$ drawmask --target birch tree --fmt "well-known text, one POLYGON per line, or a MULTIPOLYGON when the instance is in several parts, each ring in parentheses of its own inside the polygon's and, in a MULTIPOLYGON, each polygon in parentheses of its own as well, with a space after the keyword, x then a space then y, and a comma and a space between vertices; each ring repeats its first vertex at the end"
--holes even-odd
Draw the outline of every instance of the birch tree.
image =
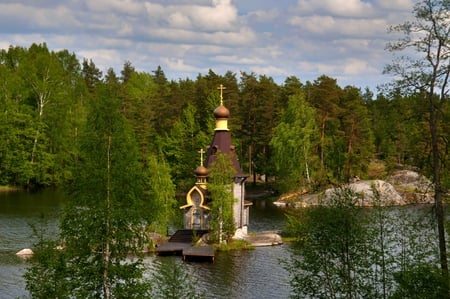
POLYGON ((295 191, 302 188, 311 186, 313 173, 313 170, 318 168, 318 162, 312 153, 313 146, 318 142, 319 134, 318 128, 316 124, 316 111, 305 101, 304 96, 301 94, 289 97, 287 108, 282 113, 280 123, 275 127, 273 137, 270 144, 273 149, 273 160, 278 176, 279 185, 283 191, 295 191))
POLYGON ((430 169, 435 190, 434 198, 435 202, 441 267, 443 274, 448 277, 448 266, 444 217, 443 197, 446 192, 441 177, 444 166, 445 151, 448 145, 442 135, 441 125, 443 108, 449 100, 450 54, 450 0, 424 0, 419 2, 414 6, 413 13, 414 19, 390 28, 390 32, 402 34, 400 39, 387 45, 387 49, 395 54, 400 51, 403 55, 394 57, 394 61, 385 68, 385 72, 397 76, 395 87, 406 93, 416 93, 422 96, 424 105, 428 105, 428 123, 430 135, 431 161, 430 169))
MULTIPOLYGON (((59 257, 63 260, 56 265, 42 270, 53 273, 52 278, 59 283, 46 285, 50 290, 53 284, 58 286, 58 290, 66 292, 57 297, 84 298, 146 298, 148 289, 142 277, 143 269, 141 254, 145 239, 144 230, 146 222, 143 198, 143 176, 137 147, 130 129, 120 113, 120 102, 110 89, 103 88, 98 91, 99 98, 91 103, 86 125, 80 136, 80 158, 74 171, 74 179, 69 187, 68 202, 60 224, 61 234, 60 242, 63 248, 59 257)), ((32 276, 27 279, 28 289, 43 291, 35 284, 32 276)), ((36 268, 32 266, 30 271, 36 268)))

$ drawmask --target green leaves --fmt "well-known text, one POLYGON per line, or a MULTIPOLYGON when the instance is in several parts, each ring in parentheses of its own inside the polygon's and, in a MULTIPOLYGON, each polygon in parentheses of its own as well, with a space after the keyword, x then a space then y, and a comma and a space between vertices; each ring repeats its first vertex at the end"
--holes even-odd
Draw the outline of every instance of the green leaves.
POLYGON ((273 155, 272 160, 281 182, 280 185, 282 191, 297 190, 305 187, 309 187, 311 183, 311 176, 314 176, 314 170, 318 168, 317 163, 314 163, 313 145, 317 144, 318 136, 318 129, 316 125, 316 113, 314 109, 308 105, 303 95, 298 95, 290 96, 288 101, 287 108, 282 112, 280 122, 275 128, 270 144, 273 149, 273 155))
POLYGON ((184 267, 184 265, 178 263, 173 259, 168 258, 168 261, 161 261, 158 263, 153 276, 153 286, 151 298, 160 299, 188 299, 203 298, 195 288, 196 283, 189 274, 189 273, 184 267))
MULTIPOLYGON (((144 178, 137 148, 130 128, 120 113, 120 100, 107 88, 98 89, 98 100, 91 103, 86 125, 80 136, 80 159, 75 167, 73 181, 69 188, 69 201, 61 221, 61 238, 59 242, 65 246, 58 258, 62 262, 55 264, 48 260, 56 257, 46 246, 43 251, 51 254, 38 259, 30 269, 30 273, 40 273, 43 263, 48 265, 48 273, 57 273, 55 280, 61 286, 54 290, 60 297, 70 296, 86 298, 102 297, 107 298, 115 297, 142 298, 146 293, 145 283, 142 279, 143 267, 140 257, 145 240, 145 225, 148 219, 145 218, 143 195, 144 178), (63 266, 63 271, 58 267, 63 266), (133 259, 128 258, 132 255, 133 259)), ((39 293, 42 289, 35 282, 28 280, 29 288, 39 293)), ((41 287, 47 289, 48 284, 41 287)), ((30 274, 30 279, 36 275, 30 274)))
MULTIPOLYGON (((296 211, 289 216, 289 231, 296 239, 292 252, 292 259, 283 264, 290 274, 293 298, 445 298, 444 293, 446 280, 436 267, 439 261, 436 235, 429 207, 386 207, 377 205, 370 209, 355 206, 359 198, 349 187, 337 188, 326 204, 296 211), (426 289, 429 295, 424 295, 426 289)), ((374 188, 374 193, 380 203, 380 193, 374 188)))
POLYGON ((236 173, 230 156, 218 151, 216 160, 209 169, 208 192, 209 190, 212 200, 211 220, 210 223, 213 237, 215 237, 220 241, 223 236, 226 240, 234 234, 235 230, 235 225, 233 213, 233 206, 235 199, 232 190, 233 179, 236 173))
POLYGON ((333 197, 329 206, 321 206, 309 208, 301 218, 291 218, 291 227, 295 227, 294 232, 299 238, 292 260, 284 265, 291 274, 291 282, 296 298, 308 297, 319 298, 365 298, 370 289, 364 277, 368 258, 365 248, 367 237, 366 230, 359 219, 359 212, 354 203, 354 194, 351 189, 344 188, 337 191, 333 197))
POLYGON ((170 168, 167 162, 165 161, 163 156, 149 155, 147 163, 147 173, 148 177, 147 181, 149 208, 149 216, 155 231, 165 234, 167 233, 169 224, 175 213, 177 202, 175 198, 175 186, 171 179, 170 168))

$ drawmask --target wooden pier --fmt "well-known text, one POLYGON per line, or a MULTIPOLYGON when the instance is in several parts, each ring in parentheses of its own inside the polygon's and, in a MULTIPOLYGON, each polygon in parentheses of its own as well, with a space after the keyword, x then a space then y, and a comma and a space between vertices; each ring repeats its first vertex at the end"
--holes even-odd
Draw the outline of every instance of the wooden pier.
POLYGON ((197 261, 208 260, 212 262, 214 262, 214 250, 212 246, 208 245, 209 246, 196 246, 198 247, 192 246, 187 248, 183 250, 182 255, 183 260, 197 261))
POLYGON ((179 230, 167 241, 169 242, 159 245, 156 249, 156 254, 160 256, 174 255, 178 255, 182 256, 183 260, 196 261, 202 261, 207 260, 213 262, 214 260, 214 251, 213 247, 209 245, 201 246, 197 246, 193 245, 195 238, 200 238, 204 234, 208 232, 204 230, 179 230))

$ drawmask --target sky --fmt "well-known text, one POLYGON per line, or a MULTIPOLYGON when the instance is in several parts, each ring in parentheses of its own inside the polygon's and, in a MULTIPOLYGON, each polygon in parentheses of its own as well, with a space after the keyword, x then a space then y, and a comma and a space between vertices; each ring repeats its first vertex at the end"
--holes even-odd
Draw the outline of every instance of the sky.
POLYGON ((150 73, 160 66, 169 80, 194 79, 200 74, 207 74, 210 69, 220 76, 231 70, 239 79, 241 71, 271 77, 280 85, 288 76, 295 76, 302 82, 313 81, 323 74, 335 78, 341 88, 350 85, 363 89, 368 87, 375 92, 378 85, 391 81, 391 77, 382 73, 384 66, 393 60, 393 54, 385 50, 386 44, 399 38, 387 31, 389 26, 403 23, 412 18, 413 0, 145 0, 0 0, 0 48, 7 49, 12 45, 28 47, 33 43, 46 43, 50 50, 55 51, 66 49, 76 54, 79 59, 91 59, 104 74, 111 66, 119 75, 125 62, 129 61, 136 70, 150 73))

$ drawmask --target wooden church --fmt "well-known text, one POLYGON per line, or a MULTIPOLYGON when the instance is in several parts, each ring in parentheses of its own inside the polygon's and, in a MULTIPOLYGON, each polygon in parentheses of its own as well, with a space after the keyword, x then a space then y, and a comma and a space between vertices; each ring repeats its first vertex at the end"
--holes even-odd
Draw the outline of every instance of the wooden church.
POLYGON ((230 156, 236 173, 230 183, 235 201, 233 205, 233 214, 236 228, 235 237, 246 235, 248 231, 249 217, 249 207, 253 204, 245 200, 245 182, 248 176, 244 174, 236 156, 235 148, 232 144, 230 132, 228 128, 228 121, 230 114, 229 110, 223 104, 223 91, 224 87, 220 84, 220 105, 214 110, 215 124, 215 128, 214 135, 211 142, 206 151, 200 150, 200 165, 195 171, 196 180, 195 184, 189 191, 186 196, 186 204, 180 207, 184 212, 184 228, 191 230, 209 230, 211 203, 215 198, 210 198, 208 190, 208 169, 215 161, 217 157, 216 154, 219 152, 230 156), (204 165, 203 161, 203 154, 206 153, 206 161, 204 165))

